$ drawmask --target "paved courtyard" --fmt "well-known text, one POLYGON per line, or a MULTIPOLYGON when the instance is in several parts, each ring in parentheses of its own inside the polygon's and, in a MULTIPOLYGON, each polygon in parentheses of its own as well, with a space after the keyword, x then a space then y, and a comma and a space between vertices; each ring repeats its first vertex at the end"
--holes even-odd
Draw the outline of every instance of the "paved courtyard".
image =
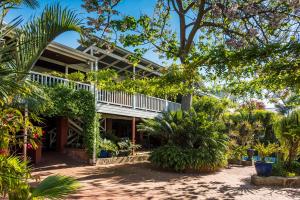
POLYGON ((106 200, 125 199, 202 199, 210 200, 225 199, 249 200, 247 199, 260 200, 277 199, 281 200, 290 199, 300 199, 300 188, 287 188, 265 187, 258 187, 250 185, 249 180, 250 175, 256 172, 253 167, 232 167, 213 174, 182 174, 158 171, 151 168, 150 163, 141 163, 120 165, 100 166, 87 166, 72 162, 64 158, 64 161, 58 162, 47 162, 41 165, 36 169, 34 174, 40 174, 42 178, 52 174, 61 174, 75 177, 80 182, 82 187, 76 194, 72 194, 68 199, 102 199, 106 200))

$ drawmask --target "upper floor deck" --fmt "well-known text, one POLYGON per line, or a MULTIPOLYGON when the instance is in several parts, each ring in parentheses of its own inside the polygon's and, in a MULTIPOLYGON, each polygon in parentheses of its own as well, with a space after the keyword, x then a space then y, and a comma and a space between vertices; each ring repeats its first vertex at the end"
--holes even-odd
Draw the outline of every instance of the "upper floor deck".
POLYGON ((96 105, 97 112, 101 113, 142 118, 153 118, 157 116, 164 111, 173 111, 177 110, 181 108, 181 104, 173 102, 163 99, 149 96, 141 94, 131 94, 121 91, 110 91, 94 88, 94 85, 79 82, 75 82, 70 80, 41 73, 32 71, 30 74, 30 80, 46 86, 53 86, 57 84, 62 84, 77 90, 83 89, 91 92, 95 95, 96 105))

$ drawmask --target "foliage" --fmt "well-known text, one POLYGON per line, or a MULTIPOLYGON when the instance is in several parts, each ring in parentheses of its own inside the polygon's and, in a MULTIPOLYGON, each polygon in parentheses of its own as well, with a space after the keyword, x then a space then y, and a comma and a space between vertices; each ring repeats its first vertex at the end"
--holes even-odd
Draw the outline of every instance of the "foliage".
POLYGON ((79 72, 72 72, 74 73, 67 74, 66 78, 70 80, 80 82, 84 82, 85 80, 85 75, 82 73, 78 71, 79 72))
MULTIPOLYGON (((119 42, 125 47, 134 47, 134 57, 139 58, 148 50, 154 48, 162 58, 178 61, 182 64, 186 76, 183 82, 188 84, 188 89, 193 89, 196 82, 193 78, 200 72, 214 81, 218 76, 241 83, 239 78, 246 74, 252 77, 258 73, 261 80, 257 82, 257 87, 265 87, 264 82, 267 86, 269 81, 278 85, 272 78, 281 81, 283 79, 298 84, 297 72, 297 64, 293 65, 296 53, 287 58, 279 52, 269 51, 271 46, 275 44, 283 46, 290 40, 299 41, 299 31, 295 30, 295 26, 299 26, 299 11, 300 3, 296 1, 276 1, 272 0, 262 1, 250 1, 246 0, 238 1, 201 1, 179 0, 155 0, 153 13, 142 14, 138 17, 124 14, 123 10, 118 6, 121 0, 112 1, 108 0, 99 1, 85 0, 83 6, 89 14, 87 25, 84 28, 84 32, 82 40, 83 44, 94 44, 104 46, 108 49, 113 49, 115 45, 102 40, 119 42), (288 79, 290 73, 295 74, 295 79, 288 79), (274 52, 274 57, 268 56, 270 52, 274 52), (256 62, 257 57, 262 59, 256 62), (269 61, 273 61, 270 67, 269 61)), ((191 108, 191 95, 185 95, 182 102, 184 111, 191 108)), ((240 90, 244 87, 249 88, 246 84, 239 84, 240 90)), ((139 59, 132 59, 135 63, 139 59)))
POLYGON ((207 96, 203 96, 201 97, 195 96, 194 99, 193 104, 193 108, 194 108, 196 112, 204 112, 209 116, 210 120, 216 120, 220 118, 221 114, 223 114, 226 110, 231 104, 231 102, 227 99, 218 99, 214 97, 207 96))
POLYGON ((242 160, 242 156, 246 156, 247 154, 247 152, 248 146, 232 145, 233 146, 229 146, 229 158, 232 159, 238 160, 242 160))
POLYGON ((99 144, 100 150, 104 150, 109 152, 113 154, 114 155, 118 155, 118 146, 110 140, 106 139, 101 139, 99 144))
POLYGON ((28 143, 29 143, 35 148, 38 142, 38 137, 41 136, 42 132, 41 128, 37 126, 34 126, 30 120, 29 119, 25 119, 20 111, 14 108, 1 108, 0 113, 0 149, 4 149, 8 151, 9 145, 22 145, 24 140, 23 141, 23 137, 19 137, 18 138, 17 133, 22 130, 26 127, 27 131, 28 138, 28 143))
POLYGON ((255 139, 255 135, 259 135, 261 132, 263 128, 260 122, 260 121, 253 120, 253 115, 247 111, 241 111, 239 112, 234 113, 230 114, 227 114, 224 118, 225 122, 226 122, 229 133, 229 137, 234 140, 235 140, 238 145, 244 146, 248 145, 252 145, 255 139))
POLYGON ((209 63, 210 69, 208 74, 217 77, 221 80, 226 80, 230 92, 236 94, 246 94, 244 93, 260 95, 263 94, 267 91, 272 92, 279 92, 288 89, 297 93, 299 93, 299 75, 298 71, 299 67, 299 58, 298 58, 300 47, 298 40, 294 38, 291 38, 284 42, 272 42, 263 46, 259 45, 249 48, 244 48, 234 51, 227 49, 223 46, 214 48, 203 57, 209 59, 209 63))
POLYGON ((272 175, 275 176, 291 177, 298 176, 300 175, 300 163, 296 161, 293 161, 290 167, 286 166, 286 164, 282 162, 280 162, 272 164, 272 175))
POLYGON ((121 141, 117 142, 117 145, 120 151, 131 151, 136 150, 142 147, 140 146, 142 145, 134 144, 133 144, 131 140, 128 138, 120 138, 120 140, 121 141))
POLYGON ((235 140, 238 145, 254 145, 255 141, 259 141, 263 143, 277 142, 274 131, 274 125, 278 116, 274 112, 263 110, 255 110, 241 109, 233 113, 226 113, 223 118, 227 126, 230 137, 235 140))
POLYGON ((172 65, 167 69, 165 68, 159 72, 162 75, 159 77, 154 77, 150 78, 142 75, 136 74, 133 79, 133 74, 129 74, 128 76, 122 77, 118 75, 117 71, 110 69, 102 70, 95 72, 89 72, 87 75, 87 80, 96 84, 98 88, 107 90, 112 91, 112 90, 123 91, 130 93, 138 93, 153 96, 159 97, 163 98, 174 99, 180 94, 186 94, 192 91, 187 88, 187 83, 182 83, 185 78, 186 74, 183 73, 177 65, 172 65))
POLYGON ((0 156, 0 188, 1 196, 12 195, 16 197, 16 199, 26 199, 27 196, 28 198, 29 192, 29 185, 25 182, 30 176, 29 169, 27 168, 27 164, 26 162, 22 162, 18 157, 11 157, 13 156, 8 157, 1 155, 0 156))
POLYGON ((28 182, 29 178, 31 178, 30 170, 27 166, 28 163, 21 161, 18 157, 12 156, 8 157, 0 155, 0 193, 3 198, 8 195, 9 199, 19 200, 28 199, 57 199, 62 198, 75 191, 79 186, 78 182, 74 179, 70 177, 56 175, 52 176, 49 176, 45 179, 35 188, 31 188, 28 182))
POLYGON ((59 35, 67 31, 75 31, 80 32, 80 26, 81 22, 75 12, 68 9, 62 9, 59 5, 47 6, 43 11, 40 16, 34 18, 26 24, 17 29, 15 28, 23 21, 19 18, 14 19, 10 24, 6 25, 3 22, 4 18, 10 9, 18 6, 20 2, 26 3, 32 7, 36 7, 37 5, 36 1, 4 1, 0 5, 0 10, 2 14, 0 17, 0 37, 1 41, 6 41, 0 47, 1 58, 0 59, 0 103, 6 103, 10 97, 20 93, 31 93, 27 87, 29 83, 25 80, 29 71, 30 71, 41 54, 50 42, 59 35))
POLYGON ((163 115, 156 118, 155 119, 145 120, 142 124, 138 125, 138 130, 159 137, 164 144, 173 144, 180 147, 185 148, 216 148, 221 151, 226 148, 226 143, 227 137, 223 133, 225 128, 224 124, 220 121, 211 121, 206 113, 199 112, 197 113, 193 110, 187 111, 189 112, 179 111, 175 112, 163 113, 163 115))
POLYGON ((245 109, 250 111, 253 110, 264 110, 265 108, 265 104, 263 102, 255 100, 252 100, 248 101, 244 103, 240 106, 242 108, 240 109, 245 109))
MULTIPOLYGON (((181 111, 164 113, 160 116, 153 119, 144 120, 141 124, 138 125, 138 130, 149 134, 160 139, 163 146, 153 152, 150 159, 154 164, 164 168, 171 168, 177 171, 181 171, 187 169, 205 169, 205 164, 207 161, 207 170, 211 169, 212 170, 222 166, 225 162, 226 158, 227 144, 227 137, 225 133, 225 125, 217 116, 221 114, 217 108, 218 104, 215 109, 211 109, 212 113, 197 112, 193 109, 186 111, 181 111), (195 160, 191 159, 194 157, 195 160)), ((205 103, 206 98, 202 99, 205 103)), ((205 105, 203 104, 199 103, 199 105, 205 105)))
POLYGON ((74 178, 66 176, 56 175, 52 175, 54 176, 49 176, 42 181, 38 186, 32 189, 31 198, 37 198, 42 197, 46 199, 61 199, 72 193, 78 189, 79 188, 79 184, 74 178))
POLYGON ((158 167, 165 169, 179 171, 184 172, 189 170, 194 171, 209 172, 217 170, 222 167, 224 167, 226 163, 226 159, 223 153, 217 150, 212 148, 210 151, 199 148, 182 148, 178 146, 170 145, 165 145, 154 150, 151 154, 149 159, 151 163, 158 167))
MULTIPOLYGON (((99 133, 97 132, 99 124, 99 116, 97 116, 93 94, 91 92, 84 90, 79 90, 77 91, 62 85, 57 85, 53 87, 45 87, 44 90, 48 95, 52 102, 46 102, 48 106, 46 111, 40 114, 51 117, 54 116, 62 116, 72 118, 78 117, 82 119, 83 123, 83 137, 84 145, 87 149, 90 156, 92 156, 93 152, 95 137, 97 142, 99 141, 99 133)), ((100 145, 96 144, 96 152, 98 152, 98 146, 100 145)))
POLYGON ((278 148, 279 148, 277 144, 274 144, 270 143, 266 145, 262 143, 257 143, 254 147, 254 149, 258 151, 259 156, 260 156, 262 161, 265 162, 265 158, 268 156, 271 156, 273 153, 278 152, 278 148))
POLYGON ((299 156, 300 148, 300 110, 296 110, 287 116, 282 117, 278 122, 275 127, 276 135, 278 138, 285 151, 284 152, 286 156, 288 164, 288 166, 291 166, 292 161, 294 161, 297 157, 298 154, 299 156))

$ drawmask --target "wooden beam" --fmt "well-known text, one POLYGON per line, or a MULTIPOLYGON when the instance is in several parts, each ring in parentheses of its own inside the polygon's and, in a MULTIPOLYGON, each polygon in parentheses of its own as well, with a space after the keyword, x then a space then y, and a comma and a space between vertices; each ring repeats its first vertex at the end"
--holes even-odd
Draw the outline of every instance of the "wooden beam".
MULTIPOLYGON (((109 56, 119 60, 127 63, 129 62, 128 59, 122 57, 114 54, 113 53, 109 53, 104 50, 94 46, 95 49, 99 52, 103 54, 109 55, 109 56)), ((162 74, 158 72, 150 69, 146 67, 139 64, 138 63, 137 67, 146 71, 152 72, 152 73, 157 75, 159 76, 162 74)))
MULTIPOLYGON (((102 69, 106 69, 113 66, 118 63, 122 61, 121 60, 117 60, 113 62, 104 68, 102 69)), ((121 58, 126 58, 130 55, 128 54, 124 56, 121 58)))
POLYGON ((118 73, 125 71, 131 67, 133 66, 131 65, 130 65, 126 66, 126 67, 121 69, 121 70, 118 71, 118 73))
POLYGON ((76 64, 68 64, 60 61, 54 60, 56 59, 49 58, 42 56, 38 59, 40 60, 55 64, 65 67, 71 68, 72 69, 79 70, 87 72, 90 70, 87 67, 76 64))

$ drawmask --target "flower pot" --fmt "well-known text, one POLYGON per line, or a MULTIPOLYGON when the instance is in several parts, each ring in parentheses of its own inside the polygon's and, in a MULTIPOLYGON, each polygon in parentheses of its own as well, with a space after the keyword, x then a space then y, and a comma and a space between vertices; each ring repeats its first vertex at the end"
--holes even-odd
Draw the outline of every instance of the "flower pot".
POLYGON ((108 152, 105 150, 101 150, 99 154, 99 157, 102 158, 107 158, 108 156, 108 152))
POLYGON ((272 163, 269 163, 258 161, 256 162, 255 163, 255 168, 258 176, 264 176, 266 177, 271 175, 272 171, 272 163))

